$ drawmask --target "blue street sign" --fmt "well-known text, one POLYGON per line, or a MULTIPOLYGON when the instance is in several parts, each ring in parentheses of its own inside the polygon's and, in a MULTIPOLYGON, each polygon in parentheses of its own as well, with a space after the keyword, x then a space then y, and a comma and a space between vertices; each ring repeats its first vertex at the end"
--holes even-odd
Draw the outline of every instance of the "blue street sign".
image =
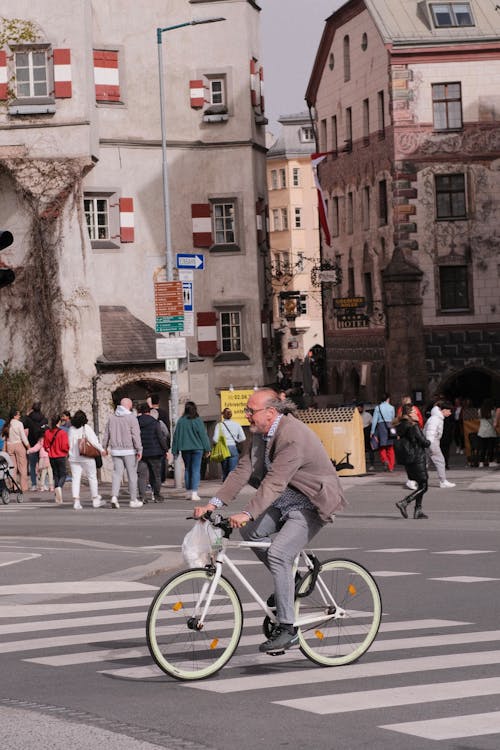
POLYGON ((182 283, 184 303, 184 312, 193 312, 193 281, 183 281, 182 283))
POLYGON ((204 270, 204 256, 200 254, 177 254, 176 257, 177 268, 182 269, 189 269, 204 270))

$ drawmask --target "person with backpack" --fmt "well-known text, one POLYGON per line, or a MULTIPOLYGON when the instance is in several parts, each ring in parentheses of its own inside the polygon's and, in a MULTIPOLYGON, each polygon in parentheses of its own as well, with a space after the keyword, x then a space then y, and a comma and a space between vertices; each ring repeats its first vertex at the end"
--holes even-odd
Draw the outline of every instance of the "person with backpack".
POLYGON ((41 411, 41 402, 33 402, 32 411, 23 420, 24 427, 28 429, 27 435, 30 446, 30 450, 28 450, 28 461, 31 484, 31 491, 37 491, 37 466, 39 459, 39 449, 36 449, 36 446, 43 437, 44 430, 48 425, 48 421, 41 411))
POLYGON ((424 435, 412 412, 413 408, 412 404, 403 404, 401 416, 396 419, 394 423, 396 427, 397 437, 395 444, 395 453, 398 463, 405 465, 409 480, 417 483, 417 488, 402 500, 396 502, 396 506, 404 518, 408 518, 407 506, 415 501, 414 514, 414 519, 425 519, 429 517, 422 511, 422 499, 428 488, 428 475, 426 461, 426 449, 430 444, 424 435))
POLYGON ((150 407, 146 402, 138 406, 138 420, 142 445, 142 456, 138 464, 138 492, 140 501, 147 504, 146 489, 149 482, 152 488, 152 498, 154 502, 162 502, 161 491, 161 462, 168 448, 168 433, 164 423, 151 414, 150 407))

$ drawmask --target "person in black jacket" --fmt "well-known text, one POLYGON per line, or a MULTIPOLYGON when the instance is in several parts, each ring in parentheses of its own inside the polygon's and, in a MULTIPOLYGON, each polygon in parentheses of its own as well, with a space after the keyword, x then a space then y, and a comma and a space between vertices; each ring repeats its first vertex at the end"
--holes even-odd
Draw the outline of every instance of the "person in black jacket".
MULTIPOLYGON (((35 402, 32 406, 32 410, 23 420, 24 427, 28 429, 28 440, 31 447, 35 446, 43 435, 44 430, 48 425, 48 421, 41 411, 41 402, 35 402)), ((31 481, 31 491, 37 491, 37 466, 39 459, 39 451, 28 453, 29 472, 31 481)))
POLYGON ((405 465, 409 479, 417 482, 417 489, 400 501, 396 502, 396 506, 404 518, 408 518, 407 506, 415 500, 414 519, 425 519, 429 517, 422 511, 422 499, 428 487, 428 475, 426 463, 426 454, 425 450, 430 444, 424 435, 417 422, 412 417, 412 404, 404 404, 401 416, 395 420, 396 428, 399 440, 403 441, 402 446, 406 452, 406 458, 405 465))
POLYGON ((150 414, 150 406, 145 402, 138 407, 139 414, 138 419, 143 449, 141 459, 138 465, 138 492, 141 502, 147 503, 146 490, 148 481, 152 487, 154 502, 162 502, 161 491, 161 461, 168 448, 168 441, 160 422, 150 414))

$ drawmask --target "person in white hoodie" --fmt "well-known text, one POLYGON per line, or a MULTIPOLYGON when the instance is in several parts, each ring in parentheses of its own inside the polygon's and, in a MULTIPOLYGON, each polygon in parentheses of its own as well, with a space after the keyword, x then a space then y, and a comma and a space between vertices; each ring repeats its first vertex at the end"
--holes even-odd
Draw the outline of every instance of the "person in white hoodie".
POLYGON ((118 496, 124 469, 127 474, 130 498, 130 508, 140 508, 143 504, 137 497, 137 486, 138 482, 137 465, 142 456, 142 445, 139 424, 137 418, 132 412, 132 401, 128 398, 123 398, 106 425, 102 443, 106 451, 109 445, 113 464, 111 506, 115 509, 119 508, 118 496))
POLYGON ((432 461, 438 474, 440 484, 440 488, 451 488, 457 486, 453 483, 449 482, 446 478, 446 469, 445 460, 440 447, 440 440, 443 433, 443 427, 444 419, 450 415, 453 409, 452 404, 446 401, 440 400, 436 402, 431 411, 431 415, 425 425, 423 431, 426 439, 430 441, 430 445, 427 450, 428 456, 432 461))

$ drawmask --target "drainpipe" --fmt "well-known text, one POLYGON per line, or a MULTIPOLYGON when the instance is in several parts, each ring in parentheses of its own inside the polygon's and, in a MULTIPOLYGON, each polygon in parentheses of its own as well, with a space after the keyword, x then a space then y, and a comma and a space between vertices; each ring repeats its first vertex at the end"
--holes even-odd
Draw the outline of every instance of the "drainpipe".
POLYGON ((99 436, 99 404, 97 396, 97 383, 100 378, 100 375, 96 375, 92 377, 92 406, 93 422, 94 430, 97 436, 99 436))

